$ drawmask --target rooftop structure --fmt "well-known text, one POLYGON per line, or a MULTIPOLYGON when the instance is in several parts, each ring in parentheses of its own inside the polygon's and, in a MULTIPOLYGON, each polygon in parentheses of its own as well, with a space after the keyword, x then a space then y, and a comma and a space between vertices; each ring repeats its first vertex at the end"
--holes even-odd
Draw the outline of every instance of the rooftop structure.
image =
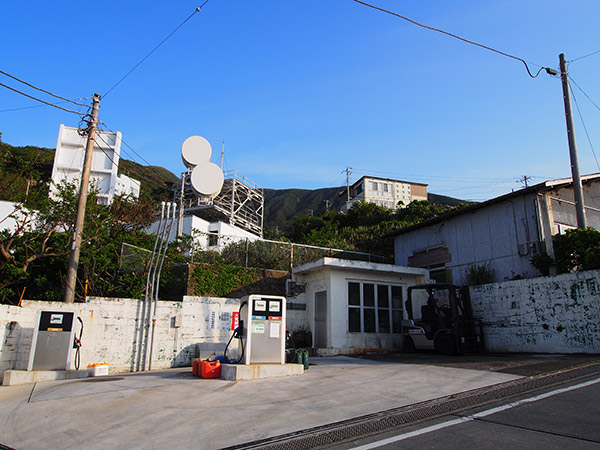
MULTIPOLYGON (((140 191, 140 182, 124 175, 117 173, 121 146, 121 132, 116 133, 97 130, 94 144, 90 176, 91 185, 98 190, 98 201, 102 204, 110 204, 115 195, 130 195, 138 199, 140 191)), ((57 187, 61 182, 75 183, 79 188, 84 161, 87 138, 80 135, 78 127, 71 127, 61 124, 60 126, 53 167, 50 195, 55 198, 57 194, 57 187)))
POLYGON ((415 200, 427 200, 427 184, 417 183, 391 179, 367 176, 364 176, 357 181, 353 185, 349 186, 348 192, 341 194, 347 198, 346 202, 342 207, 343 212, 348 211, 354 203, 360 201, 377 204, 377 205, 392 209, 397 209, 407 205, 415 200))

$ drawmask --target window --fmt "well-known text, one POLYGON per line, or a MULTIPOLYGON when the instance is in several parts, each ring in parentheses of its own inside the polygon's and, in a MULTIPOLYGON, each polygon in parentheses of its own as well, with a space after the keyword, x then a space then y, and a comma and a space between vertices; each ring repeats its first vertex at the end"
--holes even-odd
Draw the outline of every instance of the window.
POLYGON ((351 282, 348 285, 348 303, 349 305, 348 310, 348 314, 349 332, 361 332, 361 311, 360 304, 361 306, 360 295, 360 284, 351 282))
POLYGON ((377 333, 385 334, 401 332, 402 308, 402 287, 384 284, 353 282, 348 282, 348 332, 377 333))

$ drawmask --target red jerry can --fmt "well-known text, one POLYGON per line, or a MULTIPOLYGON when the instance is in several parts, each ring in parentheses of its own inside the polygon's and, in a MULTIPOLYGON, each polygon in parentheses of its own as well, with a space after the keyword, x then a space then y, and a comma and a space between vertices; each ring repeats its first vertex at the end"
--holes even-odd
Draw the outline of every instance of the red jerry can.
POLYGON ((212 361, 204 360, 200 362, 200 376, 203 378, 220 378, 221 370, 221 366, 220 361, 212 361))

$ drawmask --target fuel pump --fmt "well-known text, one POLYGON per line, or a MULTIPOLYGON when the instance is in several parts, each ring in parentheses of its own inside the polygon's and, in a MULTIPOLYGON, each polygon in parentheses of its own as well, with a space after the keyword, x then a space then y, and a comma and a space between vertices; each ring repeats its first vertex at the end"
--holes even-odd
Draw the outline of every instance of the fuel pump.
POLYGON ((75 313, 71 311, 39 311, 34 331, 28 366, 28 370, 70 370, 73 345, 75 338, 75 313))
POLYGON ((246 364, 269 363, 285 364, 286 316, 286 298, 280 296, 258 295, 251 295, 244 298, 240 308, 240 344, 242 348, 240 363, 246 364))

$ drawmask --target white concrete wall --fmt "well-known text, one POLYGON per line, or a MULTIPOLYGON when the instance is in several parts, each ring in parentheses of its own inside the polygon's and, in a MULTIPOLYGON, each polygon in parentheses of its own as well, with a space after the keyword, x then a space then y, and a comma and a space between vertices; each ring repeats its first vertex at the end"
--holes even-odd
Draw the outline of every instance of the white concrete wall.
POLYGON ((578 353, 600 353, 600 271, 587 271, 572 274, 495 283, 471 288, 470 293, 475 317, 483 320, 487 350, 495 352, 578 353))
MULTIPOLYGON (((223 222, 210 222, 192 214, 188 214, 183 216, 182 227, 182 233, 193 237, 195 244, 202 250, 220 251, 227 245, 235 242, 248 240, 251 241, 258 240, 259 237, 247 231, 223 222), (217 245, 209 246, 209 234, 213 234, 218 238, 217 245)), ((177 223, 175 223, 168 238, 168 242, 175 241, 177 234, 177 223)), ((156 233, 158 229, 159 221, 155 221, 148 229, 148 233, 156 233)))
MULTIPOLYGON (((94 144, 90 176, 90 184, 98 190, 99 202, 105 204, 112 203, 118 179, 117 173, 121 146, 121 132, 115 132, 98 131, 94 144)), ((86 145, 86 138, 79 135, 78 128, 66 126, 62 123, 60 126, 52 173, 52 183, 50 189, 50 195, 55 198, 57 194, 56 186, 63 181, 79 183, 81 176, 86 145)), ((139 181, 131 179, 129 184, 122 184, 121 189, 131 189, 123 193, 139 197, 139 181)))
POLYGON ((9 230, 14 231, 17 226, 17 222, 14 218, 9 216, 15 214, 16 203, 7 201, 0 201, 0 231, 5 230, 9 230))
MULTIPOLYGON (((90 298, 87 303, 67 304, 24 300, 21 307, 0 305, 0 330, 2 339, 0 349, 0 377, 8 369, 26 370, 38 310, 72 310, 84 321, 81 354, 81 368, 86 368, 89 363, 108 362, 113 372, 128 371, 135 369, 139 354, 138 349, 141 300, 131 299, 90 298)), ((152 369, 166 368, 191 365, 192 359, 197 356, 197 343, 220 343, 222 348, 231 336, 231 314, 239 309, 239 299, 230 299, 199 297, 184 297, 183 301, 175 302, 158 301, 152 363, 152 369)), ((76 328, 79 333, 79 323, 76 328)))

